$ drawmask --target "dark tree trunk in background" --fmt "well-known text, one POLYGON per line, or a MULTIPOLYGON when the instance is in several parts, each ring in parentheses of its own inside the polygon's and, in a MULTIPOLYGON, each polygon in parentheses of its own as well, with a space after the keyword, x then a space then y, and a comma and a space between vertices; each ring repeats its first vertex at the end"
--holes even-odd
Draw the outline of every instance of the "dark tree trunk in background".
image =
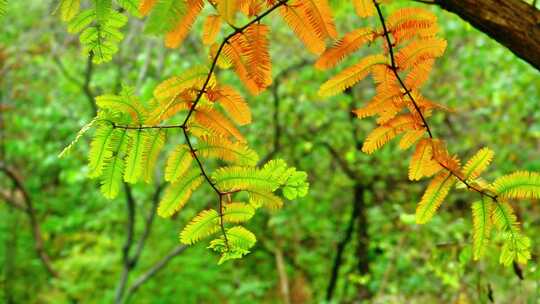
MULTIPOLYGON (((369 243, 367 209, 364 199, 364 187, 357 183, 354 188, 354 202, 358 209, 357 220, 357 245, 356 250, 357 270, 360 275, 365 275, 369 274, 369 243)), ((371 294, 367 286, 361 285, 358 290, 358 299, 367 299, 371 297, 371 294)))
POLYGON ((540 11, 532 5, 527 3, 523 0, 434 0, 433 3, 448 11, 456 14, 479 30, 485 33, 495 40, 509 49, 517 56, 521 58, 530 64, 538 70, 540 70, 540 11))
MULTIPOLYGON (((343 264, 343 255, 348 244, 351 240, 354 234, 357 238, 357 246, 355 250, 356 266, 354 270, 357 274, 364 275, 369 273, 369 267, 368 248, 369 244, 367 216, 367 209, 364 200, 364 193, 365 189, 363 185, 355 183, 353 190, 354 191, 352 205, 353 203, 349 222, 344 232, 342 239, 337 246, 329 282, 326 293, 326 300, 329 301, 333 298, 338 281, 340 277, 340 269, 343 264)), ((367 299, 371 297, 371 294, 365 286, 360 286, 357 295, 357 299, 367 299)))

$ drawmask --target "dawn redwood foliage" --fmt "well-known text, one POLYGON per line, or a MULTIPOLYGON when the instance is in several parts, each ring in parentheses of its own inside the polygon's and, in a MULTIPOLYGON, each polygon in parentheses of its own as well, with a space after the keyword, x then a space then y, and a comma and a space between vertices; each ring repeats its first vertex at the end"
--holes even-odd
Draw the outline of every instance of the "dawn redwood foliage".
POLYGON ((409 168, 409 180, 432 178, 416 210, 417 224, 428 223, 453 188, 465 189, 478 196, 472 204, 474 258, 478 259, 485 253, 494 227, 503 239, 500 260, 503 265, 530 260, 530 239, 521 232, 517 218, 510 204, 513 199, 540 198, 540 173, 518 171, 489 182, 480 176, 493 159, 494 151, 482 148, 462 166, 459 158, 449 152, 443 140, 435 136, 428 119, 435 110, 449 111, 446 107, 423 96, 419 90, 428 79, 435 60, 444 54, 447 42, 439 37, 436 17, 428 11, 417 8, 402 8, 385 16, 381 5, 390 1, 352 0, 359 18, 374 18, 374 26, 356 29, 340 38, 333 21, 332 10, 327 0, 93 0, 83 4, 78 0, 62 0, 58 8, 61 19, 66 22, 69 32, 78 33, 84 50, 97 63, 111 61, 123 36, 121 30, 127 21, 127 14, 146 18, 146 33, 164 35, 165 46, 179 48, 206 5, 212 6, 213 12, 205 17, 201 38, 209 53, 209 65, 192 68, 157 85, 150 100, 140 100, 129 86, 117 94, 106 94, 95 98, 99 111, 96 117, 80 131, 74 142, 63 151, 63 156, 86 131, 94 130, 89 156, 89 178, 100 178, 103 195, 110 199, 117 196, 123 183, 152 182, 161 153, 166 154, 164 179, 169 183, 158 208, 158 215, 169 218, 182 209, 195 191, 205 183, 216 195, 215 208, 202 210, 180 233, 180 242, 190 245, 208 236, 217 235, 209 244, 209 248, 221 254, 220 262, 244 256, 255 244, 256 236, 241 225, 251 219, 259 208, 276 209, 283 207, 282 196, 290 200, 307 195, 309 185, 305 173, 288 166, 283 160, 273 160, 261 165, 259 157, 249 146, 238 128, 252 121, 249 105, 238 90, 219 81, 215 73, 217 69, 232 68, 247 90, 254 95, 261 93, 272 83, 272 64, 269 51, 270 28, 263 23, 266 16, 274 13, 280 16, 311 53, 319 56, 314 68, 329 70, 367 44, 378 51, 359 59, 357 63, 344 69, 320 86, 319 95, 324 96, 338 95, 371 74, 376 84, 376 95, 363 107, 354 111, 358 118, 377 116, 377 126, 366 138, 361 151, 370 154, 400 135, 399 149, 414 149, 409 168), (232 29, 221 41, 216 42, 224 27, 232 29))

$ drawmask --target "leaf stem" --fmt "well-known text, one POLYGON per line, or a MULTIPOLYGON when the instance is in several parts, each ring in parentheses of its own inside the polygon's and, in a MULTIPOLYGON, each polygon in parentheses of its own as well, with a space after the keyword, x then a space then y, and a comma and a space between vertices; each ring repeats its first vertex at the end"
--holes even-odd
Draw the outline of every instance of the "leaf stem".
MULTIPOLYGON (((391 41, 389 32, 379 3, 375 0, 373 0, 378 16, 384 31, 384 35, 387 45, 391 62, 390 68, 398 81, 400 85, 405 91, 405 95, 407 95, 411 101, 417 113, 420 117, 427 132, 430 138, 433 139, 434 137, 429 125, 418 104, 410 92, 413 91, 409 89, 404 82, 398 72, 398 67, 396 63, 394 51, 394 46, 391 41)), ((465 179, 459 174, 455 172, 439 161, 437 161, 441 167, 442 167, 455 177, 469 189, 479 193, 480 195, 490 197, 493 201, 497 201, 497 195, 490 194, 484 190, 476 187, 472 185, 465 179)))

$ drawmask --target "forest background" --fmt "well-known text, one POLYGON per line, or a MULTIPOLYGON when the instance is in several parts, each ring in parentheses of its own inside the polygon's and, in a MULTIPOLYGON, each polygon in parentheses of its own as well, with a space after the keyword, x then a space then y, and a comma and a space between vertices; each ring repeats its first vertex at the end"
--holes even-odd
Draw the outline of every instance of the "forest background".
MULTIPOLYGON (((498 263, 498 254, 489 254, 480 262, 471 259, 470 193, 453 193, 429 225, 416 226, 413 211, 426 185, 407 181, 407 155, 390 144, 374 155, 365 155, 358 149, 373 123, 352 119, 349 112, 373 96, 373 85, 363 82, 346 95, 323 99, 317 95, 318 88, 332 73, 314 70, 314 59, 278 18, 270 16, 274 84, 264 93, 249 100, 255 122, 243 131, 252 147, 263 157, 280 157, 309 174, 310 195, 287 203, 281 211, 258 215, 248 226, 258 236, 258 244, 246 258, 218 266, 216 257, 201 244, 187 248, 178 243, 178 232, 211 198, 212 192, 195 194, 194 203, 171 220, 152 216, 163 185, 126 187, 120 197, 108 202, 99 192, 97 183, 86 178, 87 144, 78 145, 70 157, 59 159, 58 154, 73 138, 76 131, 93 118, 96 110, 94 97, 105 92, 118 92, 123 84, 134 86, 140 95, 148 97, 158 82, 207 61, 199 36, 202 19, 180 49, 165 49, 161 38, 143 34, 144 21, 132 17, 124 32, 126 37, 112 62, 96 66, 82 54, 77 37, 68 33, 55 12, 56 1, 11 1, 6 15, 0 19, 0 96, 1 158, 17 179, 0 175, 0 301, 8 303, 111 303, 122 293, 122 301, 133 303, 318 303, 348 303, 360 298, 375 303, 434 303, 460 301, 475 303, 536 303, 540 297, 540 273, 538 269, 540 206, 528 200, 514 206, 526 234, 531 237, 533 258, 527 266, 504 267, 498 263), (132 241, 135 264, 127 266, 123 257, 124 245, 132 241), (135 204, 135 217, 130 217, 126 207, 128 200, 135 204), (129 219, 133 219, 135 233, 129 234, 129 219), (25 206, 29 200, 33 206, 31 213, 25 206), (43 253, 47 253, 49 266, 44 263, 43 253)), ((458 17, 439 8, 406 2, 432 10, 439 18, 441 36, 448 40, 447 54, 438 60, 425 91, 426 95, 454 109, 455 113, 432 117, 433 123, 455 153, 466 154, 488 145, 497 151, 489 176, 490 180, 516 169, 540 172, 540 80, 536 69, 458 17)), ((331 1, 340 34, 366 23, 356 16, 349 1, 331 1)), ((219 75, 225 83, 239 83, 234 73, 226 71, 219 75)), ((388 8, 404 6, 400 2, 388 8)))

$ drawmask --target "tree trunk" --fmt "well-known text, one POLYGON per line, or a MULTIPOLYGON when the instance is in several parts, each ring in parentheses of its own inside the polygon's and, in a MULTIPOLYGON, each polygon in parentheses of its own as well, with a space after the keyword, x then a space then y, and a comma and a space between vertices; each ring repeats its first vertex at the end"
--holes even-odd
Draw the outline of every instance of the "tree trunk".
MULTIPOLYGON (((357 267, 358 273, 362 275, 369 275, 369 244, 368 225, 367 210, 364 199, 364 188, 361 184, 356 184, 354 190, 354 203, 358 206, 357 223, 357 245, 356 249, 357 267)), ((358 291, 358 298, 362 300, 371 298, 371 293, 366 285, 360 285, 358 291)))
POLYGON ((522 0, 434 0, 433 3, 448 11, 456 14, 479 30, 485 33, 495 40, 509 49, 517 56, 521 58, 530 64, 538 70, 540 70, 540 11, 533 6, 522 0))

